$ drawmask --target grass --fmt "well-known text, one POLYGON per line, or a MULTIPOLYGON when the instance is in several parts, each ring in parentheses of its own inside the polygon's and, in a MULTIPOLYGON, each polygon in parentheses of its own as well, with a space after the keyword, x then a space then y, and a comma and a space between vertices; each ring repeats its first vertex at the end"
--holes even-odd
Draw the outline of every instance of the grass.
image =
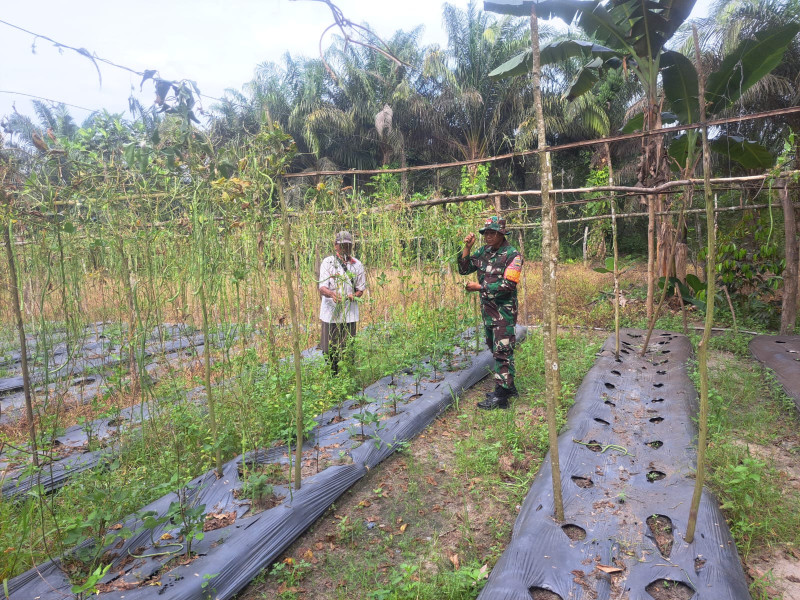
MULTIPOLYGON (((519 394, 510 411, 476 411, 474 404, 492 384, 489 379, 469 392, 402 453, 391 457, 339 500, 334 508, 285 557, 314 564, 295 585, 287 585, 282 567, 276 574, 269 569, 239 598, 246 599, 276 598, 375 599, 474 599, 506 545, 516 513, 548 448, 543 400, 544 385, 541 336, 534 330, 516 352, 519 394)), ((564 387, 567 392, 561 418, 572 401, 573 393, 601 344, 604 334, 567 333, 559 339, 564 387)))
MULTIPOLYGON (((544 415, 544 380, 541 336, 534 331, 516 352, 519 397, 509 411, 480 412, 473 408, 491 383, 468 394, 403 452, 372 472, 286 554, 287 560, 266 571, 240 598, 365 598, 405 600, 413 598, 474 598, 508 542, 517 511, 546 452, 547 438, 544 415)), ((0 503, 0 538, 4 552, 0 567, 3 577, 19 572, 60 548, 42 544, 43 534, 66 522, 90 532, 92 506, 84 501, 98 492, 124 489, 124 495, 105 505, 103 519, 110 522, 141 507, 209 467, 217 444, 227 458, 289 432, 293 386, 289 367, 260 368, 289 347, 286 329, 276 328, 273 347, 251 344, 243 355, 237 342, 215 375, 244 375, 240 384, 229 384, 219 396, 223 426, 219 439, 210 440, 202 408, 179 401, 180 393, 201 378, 202 372, 172 372, 153 390, 162 409, 139 438, 131 437, 107 471, 86 473, 52 496, 0 503)), ((719 498, 744 558, 769 547, 800 544, 800 502, 788 492, 787 476, 766 449, 788 444, 791 457, 799 455, 796 411, 777 386, 748 355, 749 336, 726 333, 712 338, 712 403, 709 484, 719 498)), ((334 379, 328 371, 305 371, 304 388, 308 414, 315 414, 344 399, 354 387, 398 370, 422 354, 432 352, 445 360, 452 349, 449 335, 474 324, 474 310, 448 282, 433 278, 438 296, 429 298, 430 286, 419 285, 414 293, 400 296, 394 273, 381 284, 372 281, 374 295, 364 307, 365 327, 359 336, 359 370, 334 379)), ((609 277, 567 264, 560 273, 562 324, 612 327, 609 277)), ((562 425, 574 394, 607 334, 577 329, 559 335, 563 397, 559 418, 562 425)), ((641 272, 631 269, 622 285, 631 301, 623 312, 625 323, 642 327, 641 272)), ((537 322, 537 268, 532 265, 521 301, 531 324, 537 322)), ((680 331, 683 323, 679 312, 665 311, 657 326, 680 331)), ((92 409, 108 411, 125 395, 122 381, 120 388, 92 409)))
MULTIPOLYGON (((773 449, 783 446, 793 462, 800 458, 800 439, 796 436, 800 423, 795 406, 773 377, 751 359, 724 353, 717 355, 714 368, 710 370, 709 460, 710 486, 719 499, 741 554, 745 561, 754 549, 773 546, 800 545, 800 497, 788 482, 789 474, 780 468, 780 461, 773 449)), ((733 343, 734 348, 740 347, 740 343, 733 343)))

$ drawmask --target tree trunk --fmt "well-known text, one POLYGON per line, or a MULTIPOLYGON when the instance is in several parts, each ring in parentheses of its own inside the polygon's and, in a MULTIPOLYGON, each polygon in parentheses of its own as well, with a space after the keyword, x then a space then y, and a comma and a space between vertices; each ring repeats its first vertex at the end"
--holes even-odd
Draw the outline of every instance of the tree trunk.
POLYGON ((556 419, 556 410, 560 393, 560 379, 557 346, 557 329, 552 326, 557 323, 557 309, 556 276, 558 253, 558 239, 555 207, 550 195, 552 184, 552 171, 549 152, 546 152, 546 132, 542 106, 541 85, 541 71, 538 20, 534 3, 532 4, 530 21, 531 39, 533 59, 532 80, 534 103, 536 107, 538 137, 539 157, 542 206, 542 275, 543 297, 543 340, 546 381, 547 415, 555 517, 557 521, 564 521, 564 516, 558 443, 558 431, 556 419))
POLYGON ((785 242, 785 255, 784 288, 783 292, 780 334, 785 335, 793 334, 796 324, 798 293, 798 242, 794 207, 791 201, 788 184, 784 180, 780 189, 780 196, 784 214, 785 242))

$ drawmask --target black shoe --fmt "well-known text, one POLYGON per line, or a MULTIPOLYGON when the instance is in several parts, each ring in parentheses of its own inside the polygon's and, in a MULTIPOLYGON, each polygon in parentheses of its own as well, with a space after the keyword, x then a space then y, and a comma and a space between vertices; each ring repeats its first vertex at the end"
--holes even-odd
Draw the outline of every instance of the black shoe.
POLYGON ((504 409, 508 408, 508 391, 501 387, 485 400, 481 402, 477 403, 477 407, 484 410, 504 409))
POLYGON ((486 393, 485 395, 485 399, 487 400, 491 398, 493 396, 499 393, 499 392, 502 388, 503 387, 499 385, 495 385, 494 389, 491 391, 486 393))

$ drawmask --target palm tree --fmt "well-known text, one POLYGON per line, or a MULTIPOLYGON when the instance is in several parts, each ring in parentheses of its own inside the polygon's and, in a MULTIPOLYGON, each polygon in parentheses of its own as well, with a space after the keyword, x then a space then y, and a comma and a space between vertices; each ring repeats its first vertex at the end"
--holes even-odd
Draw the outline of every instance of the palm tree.
POLYGON ((65 104, 57 104, 51 107, 43 101, 35 100, 31 102, 39 120, 38 124, 30 118, 15 111, 4 120, 3 125, 4 130, 12 136, 11 143, 15 143, 13 137, 17 136, 16 144, 32 152, 47 153, 50 148, 56 147, 58 138, 72 139, 79 129, 65 104))
POLYGON ((441 149, 454 158, 471 160, 509 149, 518 118, 525 108, 527 82, 514 79, 495 81, 487 77, 492 69, 530 44, 529 32, 524 21, 507 17, 499 20, 477 9, 474 2, 470 3, 465 11, 445 3, 443 20, 448 36, 447 49, 433 48, 426 57, 424 72, 429 81, 433 105, 438 117, 434 134, 441 149))

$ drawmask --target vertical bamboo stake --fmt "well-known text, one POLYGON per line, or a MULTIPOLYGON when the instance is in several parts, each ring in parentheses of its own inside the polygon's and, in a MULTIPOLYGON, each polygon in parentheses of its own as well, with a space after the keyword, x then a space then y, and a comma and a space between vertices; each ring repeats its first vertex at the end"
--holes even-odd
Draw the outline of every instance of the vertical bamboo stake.
MULTIPOLYGON (((12 306, 15 318, 20 345, 21 363, 26 412, 26 416, 28 421, 33 465, 37 468, 39 465, 35 424, 32 403, 32 390, 27 359, 27 347, 20 304, 18 280, 10 232, 11 226, 10 218, 3 226, 4 241, 9 271, 9 293, 12 299, 12 306)), ((0 189, 4 205, 9 205, 4 191, 0 189)))
POLYGON ((122 270, 122 281, 128 306, 128 336, 129 368, 131 391, 132 398, 139 394, 140 384, 139 371, 136 358, 135 343, 135 336, 136 316, 134 294, 128 257, 125 253, 123 236, 119 233, 118 242, 118 246, 122 270))
POLYGON ((798 289, 798 249, 797 232, 794 207, 791 201, 787 180, 783 180, 779 192, 784 214, 785 242, 785 259, 786 265, 785 270, 780 329, 780 335, 793 334, 796 324, 798 289))
MULTIPOLYGON (((296 409, 297 439, 294 475, 295 481, 295 490, 301 489, 302 448, 303 442, 302 374, 301 369, 301 356, 299 344, 299 327, 292 276, 291 231, 288 214, 288 209, 284 193, 282 177, 283 167, 275 176, 275 185, 277 189, 280 203, 284 242, 283 250, 285 283, 287 294, 292 325, 292 339, 294 363, 296 390, 296 409)), ((270 133, 276 133, 268 111, 267 112, 268 126, 270 133)), ((355 175, 354 177, 354 195, 355 193, 355 175)))
MULTIPOLYGON (((619 311, 620 305, 619 277, 618 264, 618 247, 617 226, 615 204, 615 194, 611 192, 610 206, 612 218, 613 267, 614 289, 615 329, 615 359, 619 362, 620 346, 620 315, 619 311)), ((608 185, 614 187, 614 176, 610 150, 610 145, 605 142, 605 149, 608 159, 609 180, 608 185)))
POLYGON ((649 324, 653 318, 654 291, 655 285, 655 255, 656 251, 655 244, 655 196, 651 195, 648 198, 648 230, 647 228, 648 250, 647 283, 646 310, 646 319, 649 324))
POLYGON ((564 516, 558 443, 558 433, 556 417, 556 408, 560 393, 560 380, 558 355, 556 343, 557 329, 552 326, 557 323, 556 273, 558 254, 557 239, 558 241, 555 207, 549 193, 552 186, 552 171, 550 161, 550 153, 546 151, 546 132, 542 106, 541 83, 541 68, 538 24, 535 3, 532 3, 530 20, 531 40, 533 60, 532 81, 537 120, 538 139, 542 206, 542 275, 543 297, 543 337, 547 395, 547 415, 555 516, 558 521, 564 521, 564 516))
POLYGON ((700 121, 703 125, 702 129, 704 192, 708 229, 707 252, 707 276, 706 297, 707 303, 703 335, 698 348, 698 366, 700 378, 700 400, 699 429, 697 453, 697 465, 694 491, 690 507, 689 519, 685 539, 687 543, 693 542, 705 475, 705 463, 707 440, 708 396, 708 348, 714 316, 716 234, 714 226, 714 207, 712 203, 710 180, 711 164, 706 120, 705 93, 705 79, 697 30, 693 25, 693 36, 696 56, 699 88, 698 94, 700 121))

